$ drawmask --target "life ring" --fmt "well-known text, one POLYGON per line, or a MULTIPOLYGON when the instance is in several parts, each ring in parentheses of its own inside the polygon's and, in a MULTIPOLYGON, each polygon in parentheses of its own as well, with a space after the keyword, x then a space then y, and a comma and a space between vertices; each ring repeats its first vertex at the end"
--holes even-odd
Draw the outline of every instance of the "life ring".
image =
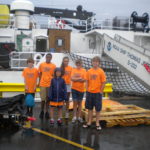
POLYGON ((42 55, 38 53, 39 54, 35 54, 34 57, 35 62, 37 60, 38 60, 42 59, 42 55))
POLYGON ((57 20, 56 22, 56 26, 60 29, 66 28, 65 27, 65 21, 63 20, 57 20))

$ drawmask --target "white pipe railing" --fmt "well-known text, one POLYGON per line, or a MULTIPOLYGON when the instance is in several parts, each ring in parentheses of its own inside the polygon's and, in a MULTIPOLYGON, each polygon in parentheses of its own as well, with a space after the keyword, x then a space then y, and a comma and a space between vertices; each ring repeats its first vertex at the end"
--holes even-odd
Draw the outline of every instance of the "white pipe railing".
POLYGON ((32 57, 33 58, 35 62, 34 65, 36 66, 41 60, 42 59, 44 58, 47 53, 45 52, 12 52, 10 55, 10 65, 11 69, 19 69, 17 70, 23 69, 27 67, 27 59, 32 57))
MULTIPOLYGON (((78 31, 85 32, 95 29, 109 29, 114 30, 112 29, 121 30, 131 30, 130 22, 130 18, 112 18, 100 19, 96 19, 94 15, 86 20, 73 19, 63 18, 58 19, 62 21, 64 21, 63 20, 67 22, 63 27, 65 28, 63 29, 75 29, 75 27, 80 27, 80 29, 77 29, 78 31)), ((32 28, 46 28, 44 29, 50 28, 54 28, 58 29, 60 28, 57 24, 58 22, 56 18, 46 15, 34 15, 30 17, 30 21, 32 24, 32 28)), ((16 16, 14 16, 7 19, 0 19, 1 23, 2 21, 6 21, 8 22, 8 26, 7 24, 0 24, 1 27, 14 27, 15 17, 16 16)), ((1 14, 0 16, 5 16, 1 14)))

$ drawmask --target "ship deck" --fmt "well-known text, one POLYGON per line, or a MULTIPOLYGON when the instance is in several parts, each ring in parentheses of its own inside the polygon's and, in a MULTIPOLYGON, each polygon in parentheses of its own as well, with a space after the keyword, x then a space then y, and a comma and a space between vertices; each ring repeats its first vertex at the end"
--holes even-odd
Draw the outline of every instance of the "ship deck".
MULTIPOLYGON (((12 130, 0 130, 0 150, 46 150, 50 149, 55 150, 78 150, 82 149, 89 150, 142 150, 149 150, 150 145, 149 141, 150 133, 150 126, 143 125, 132 127, 121 127, 103 128, 102 131, 97 131, 94 126, 88 129, 83 129, 81 124, 76 123, 74 124, 71 123, 71 120, 64 120, 63 125, 58 127, 56 123, 53 127, 49 125, 49 120, 42 120, 38 118, 40 107, 39 102, 34 109, 34 115, 37 119, 32 125, 33 129, 28 129, 22 128, 16 131, 12 130)), ((145 99, 141 99, 127 100, 119 100, 119 102, 126 104, 134 104, 141 107, 150 109, 149 99, 145 99)))

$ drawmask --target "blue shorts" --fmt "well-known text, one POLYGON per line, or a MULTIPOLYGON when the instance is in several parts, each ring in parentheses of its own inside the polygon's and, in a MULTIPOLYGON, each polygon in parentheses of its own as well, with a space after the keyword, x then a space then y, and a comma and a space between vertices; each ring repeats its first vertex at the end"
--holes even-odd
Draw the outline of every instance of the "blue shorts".
POLYGON ((93 93, 87 92, 86 95, 86 100, 85 105, 86 109, 93 110, 93 107, 95 107, 95 110, 98 112, 100 112, 102 108, 102 94, 100 93, 93 93))
POLYGON ((72 95, 73 101, 82 101, 83 100, 84 92, 80 92, 76 90, 72 89, 72 95))

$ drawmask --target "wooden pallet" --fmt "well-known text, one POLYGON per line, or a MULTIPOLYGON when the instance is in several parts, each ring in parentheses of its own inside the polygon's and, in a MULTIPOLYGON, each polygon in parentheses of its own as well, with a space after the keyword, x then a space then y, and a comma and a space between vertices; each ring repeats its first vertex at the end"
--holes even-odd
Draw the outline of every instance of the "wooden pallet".
MULTIPOLYGON (((110 107, 105 109, 104 111, 104 108, 101 112, 101 115, 100 120, 102 120, 106 122, 106 126, 108 127, 119 126, 136 126, 140 124, 143 124, 150 125, 150 110, 144 109, 135 105, 114 105, 110 107)), ((87 122, 87 110, 83 109, 85 110, 82 110, 83 114, 84 117, 87 122)), ((96 119, 95 116, 95 112, 94 114, 94 118, 93 121, 97 120, 96 119)))

